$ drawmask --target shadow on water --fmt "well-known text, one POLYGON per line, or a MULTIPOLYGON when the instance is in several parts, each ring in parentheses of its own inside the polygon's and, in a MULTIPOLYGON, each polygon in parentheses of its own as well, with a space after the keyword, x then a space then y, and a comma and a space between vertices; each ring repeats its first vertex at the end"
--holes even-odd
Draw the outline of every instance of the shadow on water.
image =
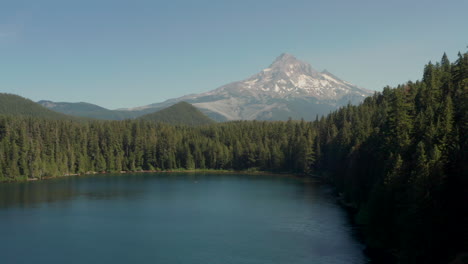
POLYGON ((358 210, 354 208, 347 206, 341 203, 336 189, 327 183, 318 183, 322 185, 326 192, 331 198, 335 199, 336 203, 344 210, 346 217, 347 221, 351 227, 351 233, 354 239, 360 242, 363 246, 363 252, 367 259, 367 263, 372 264, 392 264, 397 263, 395 256, 386 251, 379 249, 371 248, 366 245, 365 232, 363 227, 359 225, 356 221, 356 217, 358 210))
POLYGON ((91 176, 75 176, 52 179, 42 181, 24 182, 5 183, 0 185, 0 208, 10 208, 14 207, 23 208, 31 208, 36 207, 42 204, 67 201, 83 197, 88 199, 107 200, 120 198, 133 199, 143 192, 137 188, 132 188, 132 183, 137 183, 145 181, 148 176, 144 175, 95 175, 91 176))

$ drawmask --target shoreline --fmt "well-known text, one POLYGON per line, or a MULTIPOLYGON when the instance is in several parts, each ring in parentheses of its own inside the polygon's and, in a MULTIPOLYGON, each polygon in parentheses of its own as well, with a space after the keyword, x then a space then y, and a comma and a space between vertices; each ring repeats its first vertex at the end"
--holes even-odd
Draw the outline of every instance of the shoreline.
POLYGON ((171 170, 150 170, 128 171, 119 171, 109 172, 105 171, 99 172, 93 171, 89 171, 85 173, 77 174, 66 174, 58 176, 48 176, 40 178, 29 178, 24 176, 13 179, 0 179, 0 184, 7 183, 24 182, 45 181, 43 180, 58 179, 67 177, 95 175, 118 174, 129 174, 136 173, 140 174, 151 173, 162 173, 166 174, 173 173, 199 173, 222 174, 236 174, 259 175, 269 175, 286 176, 290 176, 298 178, 304 178, 308 177, 311 179, 320 179, 319 175, 313 174, 309 175, 292 172, 275 172, 271 171, 251 170, 228 170, 206 169, 175 169, 171 170))

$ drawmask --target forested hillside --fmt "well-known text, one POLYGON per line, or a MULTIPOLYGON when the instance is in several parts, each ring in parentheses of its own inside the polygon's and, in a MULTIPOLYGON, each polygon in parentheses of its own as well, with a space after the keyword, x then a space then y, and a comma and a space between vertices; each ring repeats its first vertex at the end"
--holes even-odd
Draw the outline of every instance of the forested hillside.
POLYGON ((79 120, 79 118, 72 117, 70 116, 52 111, 30 100, 17 95, 2 93, 0 93, 0 115, 19 116, 23 116, 43 118, 61 120, 68 120, 72 119, 75 120, 79 120))
POLYGON ((343 201, 355 210, 357 220, 363 227, 367 244, 372 248, 384 250, 400 263, 447 263, 460 253, 468 251, 468 160, 467 144, 468 118, 468 53, 458 55, 456 63, 450 63, 445 55, 440 63, 425 65, 423 80, 402 85, 395 88, 386 87, 382 92, 368 98, 359 106, 350 105, 314 122, 294 121, 274 122, 245 121, 196 126, 175 126, 142 120, 77 122, 26 117, 0 117, 0 176, 4 181, 27 177, 39 178, 92 171, 105 172, 109 171, 167 170, 180 168, 241 169, 256 169, 268 171, 284 171, 308 174, 320 174, 335 185, 342 194, 343 201))
POLYGON ((92 104, 83 102, 75 103, 59 102, 55 102, 42 100, 37 103, 55 112, 62 113, 68 115, 87 118, 107 120, 121 120, 133 118, 143 115, 147 112, 143 111, 133 111, 115 110, 111 110, 92 104))
POLYGON ((203 125, 212 124, 215 122, 208 117, 195 107, 188 103, 184 102, 180 102, 178 103, 166 108, 153 113, 147 114, 138 118, 142 120, 147 120, 157 122, 161 122, 169 124, 178 125, 203 125))

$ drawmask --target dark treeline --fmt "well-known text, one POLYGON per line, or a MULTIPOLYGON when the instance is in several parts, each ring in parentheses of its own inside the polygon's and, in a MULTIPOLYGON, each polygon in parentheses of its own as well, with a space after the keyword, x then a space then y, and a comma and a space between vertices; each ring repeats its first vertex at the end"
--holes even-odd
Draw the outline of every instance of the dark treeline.
POLYGON ((242 121, 199 126, 175 126, 147 121, 94 121, 82 122, 21 117, 0 117, 0 179, 7 180, 50 177, 69 174, 80 174, 93 171, 102 172, 185 169, 218 169, 280 171, 322 174, 336 186, 346 204, 355 209, 357 223, 363 226, 367 244, 372 248, 385 250, 400 263, 445 263, 455 258, 458 253, 468 250, 468 196, 467 154, 468 108, 468 54, 459 54, 456 62, 450 63, 445 55, 440 63, 430 63, 425 67, 422 81, 408 83, 392 89, 387 87, 380 93, 368 98, 359 106, 350 105, 314 122, 295 121, 277 122, 242 121))
POLYGON ((359 106, 348 106, 337 111, 320 120, 317 124, 318 132, 316 153, 319 157, 316 167, 320 171, 328 171, 334 183, 343 194, 345 201, 357 210, 357 222, 363 225, 367 244, 375 248, 386 249, 393 254, 399 263, 448 263, 457 253, 468 252, 468 158, 467 140, 468 126, 468 53, 460 55, 454 64, 450 63, 445 53, 440 63, 426 65, 422 81, 409 82, 394 89, 387 87, 382 92, 368 98, 359 106))

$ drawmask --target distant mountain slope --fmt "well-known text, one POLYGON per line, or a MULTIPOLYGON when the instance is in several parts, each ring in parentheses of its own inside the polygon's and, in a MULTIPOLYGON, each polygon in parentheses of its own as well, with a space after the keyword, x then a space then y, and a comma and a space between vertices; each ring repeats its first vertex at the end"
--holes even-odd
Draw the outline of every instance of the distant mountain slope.
POLYGON ((209 118, 196 108, 190 104, 185 102, 180 102, 176 104, 164 109, 157 112, 145 115, 138 118, 142 120, 147 120, 172 124, 181 125, 202 125, 211 124, 215 122, 209 118))
POLYGON ((70 115, 109 120, 119 120, 133 118, 137 118, 146 114, 155 112, 183 101, 193 105, 210 118, 217 121, 240 120, 287 120, 287 118, 313 120, 318 115, 325 115, 349 103, 356 104, 362 102, 364 98, 372 94, 372 92, 354 85, 339 78, 327 71, 318 72, 309 64, 299 60, 289 54, 282 54, 267 68, 256 74, 244 80, 230 83, 208 92, 188 95, 149 105, 125 109, 111 110, 87 103, 60 103, 48 101, 40 101, 39 103, 52 110, 70 115))
POLYGON ((355 104, 360 103, 366 97, 373 93, 340 79, 327 71, 319 72, 312 68, 310 64, 301 61, 289 54, 282 54, 267 68, 245 80, 231 83, 214 90, 205 93, 185 96, 146 106, 129 109, 127 111, 140 111, 155 108, 167 107, 181 101, 185 101, 193 105, 212 118, 219 121, 230 120, 284 120, 288 118, 312 120, 318 115, 323 115, 349 103, 355 104))
POLYGON ((52 111, 30 100, 17 95, 12 94, 0 93, 0 115, 17 116, 25 116, 45 118, 51 119, 62 120, 72 119, 73 120, 79 120, 79 118, 52 111))
POLYGON ((156 111, 156 109, 148 109, 140 111, 128 111, 110 110, 93 104, 82 102, 77 103, 59 102, 54 102, 46 100, 42 100, 37 103, 49 109, 57 112, 75 116, 85 117, 98 119, 111 120, 121 120, 139 117, 139 116, 156 111))

